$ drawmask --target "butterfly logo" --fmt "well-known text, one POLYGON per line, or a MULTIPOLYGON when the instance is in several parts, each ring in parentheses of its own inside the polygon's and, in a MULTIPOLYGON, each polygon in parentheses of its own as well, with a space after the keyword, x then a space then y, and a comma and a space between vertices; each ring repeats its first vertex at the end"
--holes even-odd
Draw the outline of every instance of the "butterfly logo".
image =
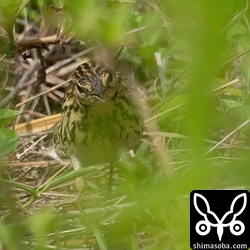
POLYGON ((236 196, 231 203, 230 210, 223 215, 221 219, 212 211, 210 210, 210 206, 206 198, 202 195, 198 193, 194 193, 193 199, 193 203, 196 210, 204 219, 203 219, 196 223, 195 229, 198 234, 202 236, 208 235, 212 227, 217 228, 217 234, 220 242, 221 242, 225 227, 229 227, 231 233, 236 236, 243 234, 245 230, 245 226, 242 221, 236 219, 243 212, 246 207, 247 203, 247 194, 243 193, 236 196), (239 208, 240 200, 243 199, 243 204, 241 208, 239 208), (229 219, 232 217, 231 221, 226 223, 224 221, 229 219), (199 201, 200 206, 201 207, 197 206, 199 201), (236 206, 237 203, 237 208, 236 206))

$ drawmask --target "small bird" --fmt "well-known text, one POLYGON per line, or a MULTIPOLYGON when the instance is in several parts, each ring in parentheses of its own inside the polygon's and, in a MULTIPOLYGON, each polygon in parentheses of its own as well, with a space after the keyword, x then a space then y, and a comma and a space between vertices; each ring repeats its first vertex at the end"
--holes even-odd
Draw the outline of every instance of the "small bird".
POLYGON ((120 153, 125 150, 128 151, 132 149, 141 142, 143 130, 143 120, 138 108, 130 92, 122 83, 119 73, 113 70, 105 65, 95 61, 90 61, 78 66, 73 73, 72 78, 67 89, 66 89, 63 101, 61 120, 59 128, 59 137, 62 147, 66 153, 73 161, 73 165, 75 169, 115 161, 119 158, 120 153))

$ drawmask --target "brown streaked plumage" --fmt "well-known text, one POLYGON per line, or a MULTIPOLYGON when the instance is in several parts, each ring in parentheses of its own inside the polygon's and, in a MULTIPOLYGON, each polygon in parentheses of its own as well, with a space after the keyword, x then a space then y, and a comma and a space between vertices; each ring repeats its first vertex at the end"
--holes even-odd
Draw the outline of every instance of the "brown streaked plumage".
POLYGON ((75 156, 80 162, 82 167, 109 162, 117 159, 122 150, 129 150, 136 146, 140 142, 143 129, 143 121, 129 91, 122 84, 118 73, 107 67, 97 62, 88 62, 79 66, 73 73, 71 82, 66 90, 63 102, 61 121, 59 132, 59 137, 63 148, 69 156, 75 156))

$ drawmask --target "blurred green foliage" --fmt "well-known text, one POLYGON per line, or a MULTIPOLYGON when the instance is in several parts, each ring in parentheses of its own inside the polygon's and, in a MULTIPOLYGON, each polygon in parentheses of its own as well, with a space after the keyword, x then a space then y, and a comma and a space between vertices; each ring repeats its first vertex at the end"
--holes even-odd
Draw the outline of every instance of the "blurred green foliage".
POLYGON ((11 120, 15 118, 16 116, 20 114, 19 111, 11 110, 0 110, 0 156, 2 156, 6 155, 15 149, 19 144, 19 138, 17 134, 12 129, 4 128, 7 124, 11 122, 11 120))
POLYGON ((15 1, 14 2, 10 0, 4 0, 0 1, 0 28, 1 26, 0 35, 0 53, 5 54, 3 53, 8 53, 16 49, 13 35, 13 31, 16 19, 21 12, 26 6, 29 2, 29 0, 15 1))
MULTIPOLYGON (((142 145, 136 157, 131 159, 124 155, 117 165, 121 177, 116 179, 113 200, 103 200, 93 193, 89 203, 82 201, 80 212, 75 217, 64 213, 43 212, 34 217, 21 218, 25 229, 29 234, 28 240, 36 244, 26 249, 47 249, 45 245, 50 244, 60 249, 70 249, 74 248, 90 249, 189 249, 189 193, 195 189, 233 188, 237 187, 249 189, 250 164, 249 145, 250 139, 249 126, 250 116, 249 109, 250 49, 249 12, 248 1, 191 0, 187 1, 173 0, 129 1, 85 0, 83 1, 34 1, 26 6, 26 11, 38 16, 37 10, 42 8, 42 4, 54 4, 60 7, 65 6, 67 17, 67 27, 77 38, 90 44, 100 42, 114 51, 123 46, 119 59, 132 64, 138 81, 146 89, 151 117, 156 123, 165 140, 165 154, 171 158, 171 164, 160 160, 159 154, 146 145, 142 145), (87 207, 92 211, 88 215, 84 212, 87 207), (165 175, 164 171, 166 167, 171 170, 165 175), (50 237, 46 236, 52 231, 56 232, 50 237), (231 132, 232 136, 222 142, 231 132), (101 209, 95 214, 96 207, 101 209), (242 128, 236 129, 243 124, 242 128)), ((24 6, 11 5, 9 10, 14 17, 7 16, 6 7, 1 10, 0 23, 9 34, 16 17, 24 6), (7 17, 7 21, 3 22, 3 17, 7 17)), ((19 249, 13 242, 16 231, 3 220, 0 224, 0 239, 11 249, 19 249)), ((65 174, 50 182, 52 186, 72 177, 65 174)), ((10 141, 9 150, 15 148, 17 142, 10 141)), ((16 239, 21 240, 27 239, 21 232, 16 239)), ((95 192, 107 192, 97 185, 95 192)), ((13 227, 19 228, 19 224, 15 222, 13 227)), ((37 189, 39 195, 44 191, 37 189)), ((1 2, 2 6, 6 6, 6 2, 1 2)), ((88 178, 87 170, 84 175, 88 178)))
POLYGON ((68 12, 72 20, 73 27, 76 33, 76 37, 88 41, 89 39, 93 40, 100 41, 107 45, 112 46, 121 44, 122 39, 122 35, 127 27, 125 20, 129 15, 134 5, 124 2, 120 3, 113 1, 87 0, 76 3, 68 3, 67 8, 68 12))

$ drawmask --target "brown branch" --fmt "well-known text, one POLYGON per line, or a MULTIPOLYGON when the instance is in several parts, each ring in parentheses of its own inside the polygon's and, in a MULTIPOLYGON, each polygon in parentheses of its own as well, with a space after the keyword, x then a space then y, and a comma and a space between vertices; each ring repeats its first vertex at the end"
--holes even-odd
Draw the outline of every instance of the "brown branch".
POLYGON ((37 38, 23 40, 19 41, 16 43, 18 47, 18 52, 20 52, 20 53, 26 50, 28 50, 34 48, 46 48, 47 45, 53 44, 66 43, 70 41, 71 39, 67 41, 65 39, 64 41, 62 40, 60 35, 56 34, 54 35, 45 37, 41 37, 37 38))

